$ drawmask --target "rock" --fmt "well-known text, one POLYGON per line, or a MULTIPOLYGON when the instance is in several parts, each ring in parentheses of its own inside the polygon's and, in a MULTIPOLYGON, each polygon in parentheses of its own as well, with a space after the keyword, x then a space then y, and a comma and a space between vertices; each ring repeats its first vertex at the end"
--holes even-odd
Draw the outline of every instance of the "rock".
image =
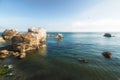
POLYGON ((63 38, 63 35, 59 33, 56 35, 56 39, 59 40, 63 38))
POLYGON ((18 58, 22 59, 26 57, 26 53, 21 53, 20 57, 18 58))
POLYGON ((9 51, 7 50, 0 50, 0 55, 3 54, 8 55, 9 53, 9 51))
POLYGON ((104 37, 112 37, 110 33, 106 33, 105 32, 104 37))
POLYGON ((4 58, 8 57, 8 55, 2 54, 0 55, 0 59, 6 59, 4 58))
POLYGON ((7 50, 0 50, 0 58, 3 59, 7 57, 9 53, 9 51, 7 50))
POLYGON ((0 43, 2 43, 6 42, 1 36, 0 39, 0 43))
POLYGON ((8 64, 8 69, 12 69, 14 66, 10 64, 9 66, 8 64))
POLYGON ((11 72, 6 75, 8 76, 13 76, 13 72, 12 74, 11 72))
POLYGON ((31 50, 35 50, 40 48, 41 47, 46 47, 46 36, 47 38, 46 34, 46 30, 41 28, 32 28, 27 30, 29 31, 25 33, 19 33, 18 35, 17 31, 13 30, 5 30, 2 35, 5 40, 11 40, 11 44, 9 46, 1 47, 0 50, 2 50, 6 49, 10 51, 11 52, 8 53, 4 51, 0 51, 1 57, 6 58, 9 53, 11 54, 16 57, 25 58, 26 56, 26 51, 31 50))
POLYGON ((3 39, 6 40, 11 40, 12 38, 13 37, 19 33, 15 30, 10 29, 12 30, 10 30, 6 29, 2 34, 3 39))
POLYGON ((14 52, 11 54, 15 57, 21 56, 20 55, 20 53, 18 52, 14 52))
POLYGON ((106 58, 112 58, 112 53, 110 52, 103 52, 102 55, 106 58))
POLYGON ((46 44, 44 44, 39 47, 41 48, 45 48, 46 46, 46 44))

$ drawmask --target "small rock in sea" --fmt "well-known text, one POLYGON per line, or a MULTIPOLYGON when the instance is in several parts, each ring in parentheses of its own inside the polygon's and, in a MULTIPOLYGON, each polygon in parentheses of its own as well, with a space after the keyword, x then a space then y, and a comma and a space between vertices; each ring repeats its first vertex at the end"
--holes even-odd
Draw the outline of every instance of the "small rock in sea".
POLYGON ((9 66, 8 64, 8 69, 12 69, 14 67, 11 63, 9 66))
POLYGON ((89 60, 80 58, 77 60, 84 63, 88 63, 88 61, 89 60))
POLYGON ((8 73, 7 76, 13 76, 13 73, 8 73))
POLYGON ((18 57, 21 59, 22 59, 26 57, 26 53, 20 53, 22 54, 18 57))
POLYGON ((0 54, 0 59, 6 59, 4 58, 8 57, 8 55, 2 54, 0 54))
POLYGON ((108 59, 112 58, 112 53, 110 52, 103 52, 102 55, 106 58, 110 58, 108 59))
POLYGON ((111 37, 113 36, 109 33, 105 33, 104 36, 105 37, 111 37))
POLYGON ((20 56, 19 52, 14 52, 12 53, 14 57, 16 57, 20 56))

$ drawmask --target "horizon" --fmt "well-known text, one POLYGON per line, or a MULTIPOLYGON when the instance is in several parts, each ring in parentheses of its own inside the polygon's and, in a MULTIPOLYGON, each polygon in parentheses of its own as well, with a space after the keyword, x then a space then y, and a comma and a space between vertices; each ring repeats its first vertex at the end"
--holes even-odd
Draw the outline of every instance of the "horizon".
POLYGON ((15 29, 18 31, 28 31, 26 30, 30 27, 40 27, 44 28, 49 32, 120 32, 120 1, 118 0, 76 0, 0 0, 0 13, 1 11, 0 18, 0 28, 1 26, 0 32, 5 30, 6 29, 15 29))

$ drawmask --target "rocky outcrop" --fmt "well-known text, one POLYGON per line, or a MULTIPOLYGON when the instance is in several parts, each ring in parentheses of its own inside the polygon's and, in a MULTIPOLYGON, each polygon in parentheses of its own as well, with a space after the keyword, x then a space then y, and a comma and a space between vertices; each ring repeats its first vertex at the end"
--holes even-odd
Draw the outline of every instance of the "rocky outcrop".
POLYGON ((7 50, 0 50, 0 58, 4 59, 5 58, 9 55, 9 51, 7 50))
POLYGON ((105 33, 104 36, 105 37, 111 37, 113 36, 109 33, 105 33))
POLYGON ((112 58, 112 53, 110 52, 103 52, 102 55, 106 58, 112 58))
POLYGON ((12 29, 10 30, 6 29, 2 34, 3 39, 6 40, 10 40, 19 33, 17 31, 12 29))
MULTIPOLYGON (((14 35, 15 36, 12 36, 11 40, 11 44, 9 50, 12 52, 10 52, 13 56, 21 58, 25 58, 26 56, 26 52, 30 50, 36 50, 40 48, 41 47, 46 47, 46 30, 45 30, 41 28, 30 28, 32 29, 28 29, 28 32, 14 35)), ((8 47, 6 46, 7 47, 0 48, 0 49, 4 49, 8 47)))

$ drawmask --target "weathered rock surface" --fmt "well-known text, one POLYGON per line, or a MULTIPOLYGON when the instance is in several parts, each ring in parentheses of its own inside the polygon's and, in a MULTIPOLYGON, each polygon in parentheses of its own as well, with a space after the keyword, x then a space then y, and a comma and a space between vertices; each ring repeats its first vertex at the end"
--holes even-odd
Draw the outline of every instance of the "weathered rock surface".
POLYGON ((113 36, 109 33, 105 33, 104 36, 105 37, 111 37, 113 36))
POLYGON ((19 33, 17 31, 12 29, 10 30, 6 29, 2 34, 3 39, 6 40, 11 40, 13 36, 17 35, 19 33))
POLYGON ((0 58, 4 59, 5 58, 8 56, 9 52, 8 50, 0 50, 0 58))
POLYGON ((102 55, 106 58, 112 58, 112 53, 110 52, 103 52, 102 55))
POLYGON ((3 38, 6 40, 11 40, 11 45, 3 47, 0 48, 0 50, 5 50, 3 49, 9 50, 12 55, 16 57, 20 56, 18 57, 21 58, 25 58, 26 56, 26 51, 31 50, 35 50, 40 48, 41 47, 46 47, 46 39, 47 35, 46 34, 46 30, 41 28, 30 28, 32 29, 28 29, 28 32, 19 34, 17 34, 17 32, 13 30, 5 30, 3 34, 3 38), (10 33, 10 35, 7 34, 10 33), (11 34, 14 33, 13 35, 11 34))

